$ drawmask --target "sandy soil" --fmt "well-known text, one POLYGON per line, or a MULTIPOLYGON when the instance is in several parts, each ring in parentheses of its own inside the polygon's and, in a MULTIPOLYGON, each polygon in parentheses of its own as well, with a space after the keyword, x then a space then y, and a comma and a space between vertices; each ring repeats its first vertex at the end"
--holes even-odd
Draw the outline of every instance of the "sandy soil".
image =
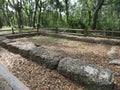
POLYGON ((118 46, 106 45, 104 44, 90 43, 81 42, 68 40, 66 39, 60 39, 51 37, 43 36, 34 36, 36 37, 23 38, 17 39, 13 39, 17 41, 22 41, 24 42, 29 41, 34 43, 38 46, 54 51, 60 52, 65 56, 75 58, 77 58, 89 61, 91 63, 96 64, 102 66, 111 70, 115 73, 115 76, 116 82, 120 90, 120 66, 117 66, 109 65, 109 58, 107 53, 109 52, 112 47, 118 48, 117 49, 119 54, 120 50, 120 47, 118 46))
POLYGON ((26 59, 17 54, 14 54, 0 47, 0 63, 1 63, 6 67, 17 77, 27 86, 32 90, 87 90, 81 85, 79 85, 73 82, 61 75, 56 71, 48 69, 45 68, 37 64, 36 63, 26 59))

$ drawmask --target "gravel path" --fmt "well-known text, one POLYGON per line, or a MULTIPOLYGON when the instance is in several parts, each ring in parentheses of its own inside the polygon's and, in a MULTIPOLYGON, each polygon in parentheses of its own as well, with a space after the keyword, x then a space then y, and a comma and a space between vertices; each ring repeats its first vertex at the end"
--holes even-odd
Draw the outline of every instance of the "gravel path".
POLYGON ((17 77, 27 86, 32 90, 87 90, 81 85, 79 85, 73 82, 59 74, 58 72, 53 70, 47 69, 37 64, 36 63, 26 59, 17 54, 14 54, 0 47, 0 63, 1 63, 6 67, 17 77))

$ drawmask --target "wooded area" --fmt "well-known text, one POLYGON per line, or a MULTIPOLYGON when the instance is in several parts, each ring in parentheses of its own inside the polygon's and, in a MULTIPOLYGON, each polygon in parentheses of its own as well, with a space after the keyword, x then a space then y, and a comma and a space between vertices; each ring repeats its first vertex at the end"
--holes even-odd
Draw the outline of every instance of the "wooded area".
POLYGON ((72 28, 85 29, 90 30, 88 29, 105 30, 111 30, 111 31, 115 30, 120 30, 120 1, 118 0, 0 0, 0 27, 5 26, 12 26, 20 28, 23 28, 24 26, 44 28, 46 27, 49 28, 72 28))
MULTIPOLYGON (((14 78, 12 74, 6 78, 8 72, 2 72, 5 71, 4 67, 0 67, 1 68, 0 75, 1 80, 1 75, 10 86, 12 88, 16 90, 19 88, 25 88, 33 90, 120 90, 120 0, 0 0, 0 64, 3 64, 11 72, 16 76, 14 78), (10 81, 13 79, 13 82, 10 81), (18 81, 22 81, 22 83, 18 81)), ((4 85, 0 84, 0 88, 4 85)), ((21 90, 27 90, 23 89, 21 90)))

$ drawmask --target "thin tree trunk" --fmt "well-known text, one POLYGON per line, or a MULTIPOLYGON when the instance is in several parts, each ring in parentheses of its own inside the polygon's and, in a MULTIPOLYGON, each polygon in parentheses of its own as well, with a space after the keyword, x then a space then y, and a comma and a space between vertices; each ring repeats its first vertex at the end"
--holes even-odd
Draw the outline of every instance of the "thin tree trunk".
POLYGON ((17 11, 18 13, 18 28, 23 28, 23 24, 22 15, 22 5, 21 1, 19 2, 18 3, 17 11))
POLYGON ((68 0, 65 0, 66 12, 66 20, 68 24, 69 18, 69 7, 68 0))
POLYGON ((18 21, 19 23, 18 28, 23 28, 23 27, 22 23, 23 25, 22 18, 21 12, 22 11, 18 12, 18 18, 19 16, 18 21))
POLYGON ((39 0, 35 0, 36 4, 34 13, 33 22, 33 27, 35 28, 36 16, 37 11, 38 7, 38 4, 39 0))
POLYGON ((63 21, 61 12, 59 12, 60 16, 60 21, 63 21))
POLYGON ((41 27, 41 8, 42 2, 40 1, 39 11, 39 15, 38 20, 39 27, 41 27))
POLYGON ((2 28, 3 24, 1 18, 0 19, 0 28, 2 28))
POLYGON ((96 27, 98 17, 98 13, 102 6, 104 2, 104 0, 99 0, 97 6, 95 8, 93 17, 93 21, 92 28, 93 30, 97 28, 96 27))

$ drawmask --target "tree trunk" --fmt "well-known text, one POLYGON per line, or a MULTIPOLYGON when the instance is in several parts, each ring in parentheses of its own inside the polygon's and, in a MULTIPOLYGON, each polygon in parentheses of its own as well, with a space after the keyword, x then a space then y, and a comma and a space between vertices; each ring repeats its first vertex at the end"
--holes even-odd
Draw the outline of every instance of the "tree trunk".
POLYGON ((69 5, 68 0, 65 0, 66 13, 66 20, 68 24, 69 18, 69 5))
POLYGON ((38 7, 38 4, 39 0, 35 0, 36 5, 35 8, 33 20, 33 27, 35 28, 36 16, 37 11, 38 7))
POLYGON ((41 11, 42 1, 40 1, 39 11, 39 15, 38 20, 39 27, 41 27, 41 11))
POLYGON ((22 15, 22 5, 21 1, 19 2, 18 3, 17 11, 18 13, 18 28, 23 28, 23 24, 22 15))
POLYGON ((22 28, 23 27, 22 23, 23 25, 22 21, 22 17, 21 12, 22 11, 18 12, 18 28, 22 28))
POLYGON ((104 2, 104 0, 99 0, 96 7, 95 8, 93 17, 93 21, 92 28, 93 30, 97 28, 96 27, 98 17, 98 13, 102 6, 104 2))
POLYGON ((0 19, 0 28, 2 28, 3 24, 1 18, 0 19))

